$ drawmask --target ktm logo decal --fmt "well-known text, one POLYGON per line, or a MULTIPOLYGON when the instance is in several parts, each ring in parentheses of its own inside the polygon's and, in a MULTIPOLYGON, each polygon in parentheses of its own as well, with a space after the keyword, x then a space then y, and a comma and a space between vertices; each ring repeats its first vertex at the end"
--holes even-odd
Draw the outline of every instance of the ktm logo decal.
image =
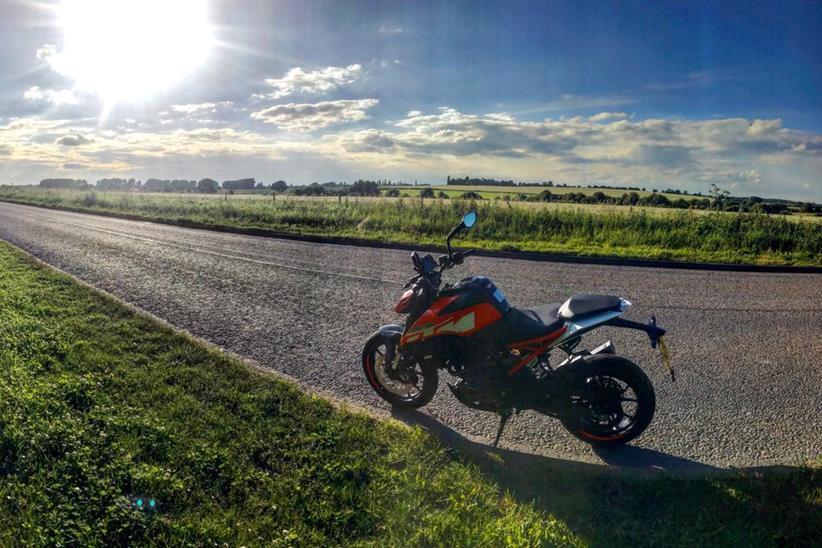
POLYGON ((476 325, 475 314, 476 313, 472 312, 457 319, 451 318, 440 324, 429 323, 415 328, 408 333, 404 338, 403 344, 413 342, 417 342, 436 335, 451 334, 460 334, 474 330, 476 325))

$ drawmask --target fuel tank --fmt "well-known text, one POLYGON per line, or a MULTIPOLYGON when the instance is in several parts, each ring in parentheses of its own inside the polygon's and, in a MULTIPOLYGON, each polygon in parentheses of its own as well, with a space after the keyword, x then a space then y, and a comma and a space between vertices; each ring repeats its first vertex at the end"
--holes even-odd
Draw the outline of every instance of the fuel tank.
POLYGON ((435 301, 402 336, 401 345, 419 342, 443 335, 468 337, 499 321, 511 308, 503 292, 488 277, 476 276, 466 278, 449 288, 440 291, 435 301))

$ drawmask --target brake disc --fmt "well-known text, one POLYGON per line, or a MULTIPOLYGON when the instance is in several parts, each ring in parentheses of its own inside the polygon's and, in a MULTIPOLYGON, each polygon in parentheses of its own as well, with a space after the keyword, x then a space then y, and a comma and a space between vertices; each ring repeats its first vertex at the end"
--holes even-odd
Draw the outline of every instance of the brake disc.
POLYGON ((383 355, 377 354, 375 365, 375 372, 378 380, 386 389, 395 394, 402 396, 412 393, 417 387, 411 382, 405 382, 391 374, 386 370, 387 364, 383 355))

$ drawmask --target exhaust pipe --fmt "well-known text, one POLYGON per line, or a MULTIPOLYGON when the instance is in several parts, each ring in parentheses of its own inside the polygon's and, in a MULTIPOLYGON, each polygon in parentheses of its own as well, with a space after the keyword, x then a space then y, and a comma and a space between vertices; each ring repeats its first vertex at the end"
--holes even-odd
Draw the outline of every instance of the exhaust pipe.
POLYGON ((616 353, 615 348, 611 340, 607 341, 591 351, 591 354, 610 354, 612 355, 616 353))

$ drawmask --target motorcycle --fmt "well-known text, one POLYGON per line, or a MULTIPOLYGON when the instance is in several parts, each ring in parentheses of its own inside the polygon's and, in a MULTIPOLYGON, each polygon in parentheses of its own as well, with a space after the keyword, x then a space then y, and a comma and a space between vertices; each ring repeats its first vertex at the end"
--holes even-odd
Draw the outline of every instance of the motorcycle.
POLYGON ((436 259, 413 252, 411 258, 415 274, 405 285, 405 290, 393 310, 408 317, 403 325, 384 325, 368 338, 361 356, 366 378, 378 395, 397 408, 418 408, 428 404, 437 392, 440 370, 446 370, 456 381, 447 385, 452 393, 465 406, 499 414, 500 421, 493 446, 497 446, 506 423, 513 414, 529 409, 558 419, 573 436, 596 447, 618 446, 638 437, 652 421, 656 403, 653 385, 640 367, 617 354, 610 340, 591 350, 580 349, 582 336, 599 327, 608 326, 639 330, 648 334, 652 348, 659 347, 672 379, 676 380, 664 339, 665 330, 657 325, 654 316, 645 324, 621 318, 631 302, 614 295, 576 294, 563 303, 552 303, 529 309, 512 308, 503 291, 485 276, 473 276, 442 286, 442 273, 463 263, 475 250, 452 251, 451 239, 477 222, 477 213, 471 210, 446 237, 447 254, 436 259), (565 359, 552 366, 551 353, 562 352, 565 359))

